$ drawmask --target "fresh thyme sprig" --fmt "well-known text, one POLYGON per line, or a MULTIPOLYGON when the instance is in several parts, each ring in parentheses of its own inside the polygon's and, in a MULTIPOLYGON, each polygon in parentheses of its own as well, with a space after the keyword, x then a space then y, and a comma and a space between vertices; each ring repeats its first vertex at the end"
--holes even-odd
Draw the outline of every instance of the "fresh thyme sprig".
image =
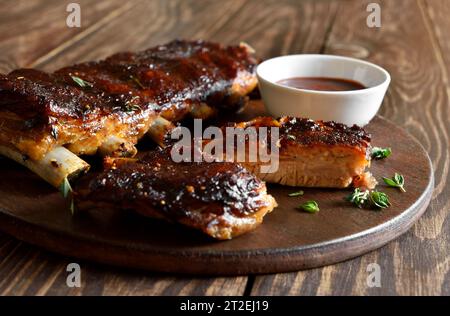
POLYGON ((60 191, 63 197, 66 198, 67 198, 72 191, 71 185, 70 184, 67 178, 64 178, 64 179, 60 186, 60 191))
POLYGON ((377 159, 377 160, 386 158, 390 156, 392 152, 391 148, 387 147, 388 148, 374 147, 372 149, 371 155, 373 159, 377 159))
POLYGON ((369 197, 369 190, 362 191, 358 188, 356 188, 353 193, 346 197, 346 200, 354 204, 360 208, 362 208, 367 201, 369 197))
POLYGON ((381 209, 389 207, 391 205, 389 199, 388 195, 382 192, 376 191, 370 191, 368 190, 362 191, 358 188, 356 188, 353 193, 346 197, 345 199, 360 208, 374 208, 381 209))
POLYGON ((319 207, 318 203, 315 201, 307 201, 299 206, 298 208, 306 212, 311 213, 315 213, 319 211, 320 210, 319 207))
POLYGON ((387 208, 391 205, 389 199, 388 195, 382 192, 376 191, 372 191, 370 194, 370 200, 374 207, 381 208, 381 209, 386 208, 387 208))
POLYGON ((53 138, 57 140, 58 139, 59 131, 57 126, 56 125, 52 125, 51 128, 50 134, 53 138))
POLYGON ((406 190, 404 188, 404 178, 401 174, 395 173, 393 178, 388 178, 384 177, 382 178, 386 185, 387 184, 389 186, 399 188, 402 192, 406 192, 406 190))
POLYGON ((301 191, 293 192, 288 194, 289 197, 294 197, 301 196, 305 193, 304 192, 303 190, 299 190, 301 191))
POLYGON ((142 109, 139 104, 138 105, 135 101, 139 99, 139 96, 135 96, 130 99, 132 100, 130 100, 125 103, 125 108, 123 109, 127 112, 133 112, 138 110, 142 110, 142 109))
POLYGON ((290 141, 291 140, 295 141, 296 140, 296 136, 289 134, 288 133, 287 137, 290 141))
POLYGON ((132 80, 142 89, 146 89, 145 88, 138 78, 135 77, 131 75, 130 78, 132 80))
POLYGON ((71 186, 67 178, 64 178, 64 179, 59 188, 62 195, 65 199, 69 199, 70 205, 70 210, 73 216, 75 209, 74 204, 72 191, 73 191, 71 186))
POLYGON ((93 84, 80 78, 76 76, 71 76, 72 80, 76 83, 82 88, 91 87, 93 87, 93 84))

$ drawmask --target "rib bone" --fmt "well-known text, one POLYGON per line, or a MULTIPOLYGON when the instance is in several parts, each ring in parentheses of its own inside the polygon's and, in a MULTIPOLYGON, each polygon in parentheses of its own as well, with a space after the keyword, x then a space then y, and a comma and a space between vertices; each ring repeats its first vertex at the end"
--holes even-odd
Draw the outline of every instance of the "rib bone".
POLYGON ((37 161, 29 159, 17 151, 5 146, 0 146, 0 154, 9 158, 28 168, 53 186, 59 188, 65 179, 70 180, 75 178, 86 171, 90 168, 89 164, 84 161, 67 149, 63 147, 58 147, 47 153, 42 159, 37 161))
POLYGON ((162 117, 158 117, 151 124, 147 133, 148 136, 161 147, 165 147, 164 140, 166 136, 172 130, 175 128, 175 125, 171 122, 167 120, 162 117))

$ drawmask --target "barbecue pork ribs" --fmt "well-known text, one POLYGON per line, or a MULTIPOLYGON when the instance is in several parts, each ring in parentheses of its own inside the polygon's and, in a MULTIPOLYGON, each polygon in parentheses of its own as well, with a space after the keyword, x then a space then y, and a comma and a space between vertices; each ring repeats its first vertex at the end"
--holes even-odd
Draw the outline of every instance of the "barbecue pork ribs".
POLYGON ((200 230, 214 238, 222 240, 229 239, 254 229, 262 222, 264 216, 276 206, 274 198, 266 192, 266 187, 264 183, 240 165, 235 163, 225 162, 208 163, 204 162, 187 162, 175 163, 171 158, 170 147, 160 150, 156 150, 139 159, 121 158, 105 158, 104 169, 101 173, 88 175, 80 179, 74 189, 74 197, 78 209, 82 210, 107 207, 115 209, 133 210, 145 216, 167 220, 200 230))
POLYGON ((225 47, 221 45, 202 41, 175 41, 137 53, 119 53, 101 61, 84 63, 64 68, 52 73, 29 69, 16 70, 7 75, 0 75, 0 146, 6 146, 33 160, 40 160, 55 147, 64 146, 76 154, 93 154, 100 150, 106 155, 133 156, 136 152, 133 145, 150 130, 159 117, 174 123, 189 114, 204 118, 210 115, 219 108, 233 109, 242 105, 246 95, 254 89, 257 83, 254 71, 256 63, 247 45, 225 47))

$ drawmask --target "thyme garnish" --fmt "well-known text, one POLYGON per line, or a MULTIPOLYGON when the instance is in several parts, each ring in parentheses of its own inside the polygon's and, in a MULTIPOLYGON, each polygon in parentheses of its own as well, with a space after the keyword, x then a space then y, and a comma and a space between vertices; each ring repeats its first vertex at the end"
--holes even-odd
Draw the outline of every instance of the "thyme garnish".
POLYGON ((70 202, 70 207, 69 207, 72 214, 73 215, 75 210, 72 191, 73 192, 72 188, 66 176, 61 184, 59 189, 62 195, 65 199, 70 199, 69 204, 70 202))
POLYGON ((315 213, 319 211, 320 210, 319 207, 318 203, 315 201, 307 201, 299 206, 299 210, 300 209, 304 211, 310 213, 315 213))
POLYGON ((386 158, 390 156, 392 152, 391 148, 387 147, 388 148, 373 147, 372 150, 371 155, 373 159, 377 159, 377 160, 386 158))
POLYGON ((146 89, 145 88, 142 84, 139 79, 131 75, 130 78, 131 79, 142 89, 146 89))
POLYGON ((294 135, 288 134, 287 137, 289 140, 294 140, 295 142, 296 138, 294 135))
POLYGON ((125 104, 125 106, 124 111, 129 112, 133 112, 138 110, 142 110, 142 108, 136 103, 135 102, 138 98, 139 100, 139 96, 135 96, 130 100, 128 100, 125 104))
POLYGON ((56 140, 58 139, 58 129, 54 124, 53 126, 52 124, 50 133, 52 137, 56 140))
POLYGON ((389 199, 388 195, 385 193, 377 191, 372 191, 370 194, 370 200, 373 205, 374 206, 378 208, 386 208, 390 206, 391 205, 389 199))
POLYGON ((368 190, 362 191, 358 188, 356 188, 353 193, 346 197, 346 200, 356 205, 357 207, 362 208, 367 201, 370 193, 368 190))
POLYGON ((71 76, 72 80, 76 83, 82 88, 84 88, 89 87, 89 88, 93 87, 93 84, 80 78, 76 76, 71 76))
POLYGON ((362 191, 358 188, 355 188, 354 192, 345 198, 348 201, 354 204, 360 208, 372 208, 381 209, 389 207, 391 205, 389 199, 388 195, 382 192, 376 191, 370 191, 368 190, 362 191))
POLYGON ((404 177, 400 174, 396 173, 395 172, 394 177, 390 178, 382 177, 383 181, 389 186, 399 188, 402 192, 406 192, 406 190, 404 188, 404 177))
POLYGON ((293 192, 288 194, 289 197, 293 197, 300 196, 304 194, 304 191, 300 190, 301 191, 293 192))

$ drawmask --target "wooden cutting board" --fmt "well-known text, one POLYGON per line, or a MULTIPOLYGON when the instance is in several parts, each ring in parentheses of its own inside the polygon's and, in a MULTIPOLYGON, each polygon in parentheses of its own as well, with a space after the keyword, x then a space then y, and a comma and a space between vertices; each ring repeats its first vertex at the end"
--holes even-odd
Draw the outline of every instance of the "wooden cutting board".
MULTIPOLYGON (((64 200, 58 192, 27 170, 13 162, 0 158, 0 229, 19 239, 68 256, 109 264, 164 272, 217 275, 229 275, 285 272, 327 265, 358 256, 382 246, 407 231, 424 212, 430 201, 434 184, 431 162, 423 147, 408 133, 382 117, 377 117, 365 128, 372 133, 373 146, 391 146, 394 153, 387 159, 373 162, 371 170, 380 183, 378 189, 389 194, 392 204, 390 208, 380 211, 357 209, 343 200, 350 190, 321 189, 306 189, 303 197, 287 197, 297 188, 269 185, 269 191, 277 200, 279 207, 265 217, 264 223, 255 231, 229 241, 214 241, 200 233, 178 226, 128 213, 107 210, 71 215, 64 200), (385 187, 381 180, 382 176, 391 177, 396 172, 404 174, 407 193, 402 193, 397 189, 385 187), (307 200, 316 200, 320 206, 320 213, 312 214, 299 211, 295 207, 307 200)), ((236 119, 247 119, 252 116, 264 114, 262 104, 258 101, 253 103, 236 119)))

